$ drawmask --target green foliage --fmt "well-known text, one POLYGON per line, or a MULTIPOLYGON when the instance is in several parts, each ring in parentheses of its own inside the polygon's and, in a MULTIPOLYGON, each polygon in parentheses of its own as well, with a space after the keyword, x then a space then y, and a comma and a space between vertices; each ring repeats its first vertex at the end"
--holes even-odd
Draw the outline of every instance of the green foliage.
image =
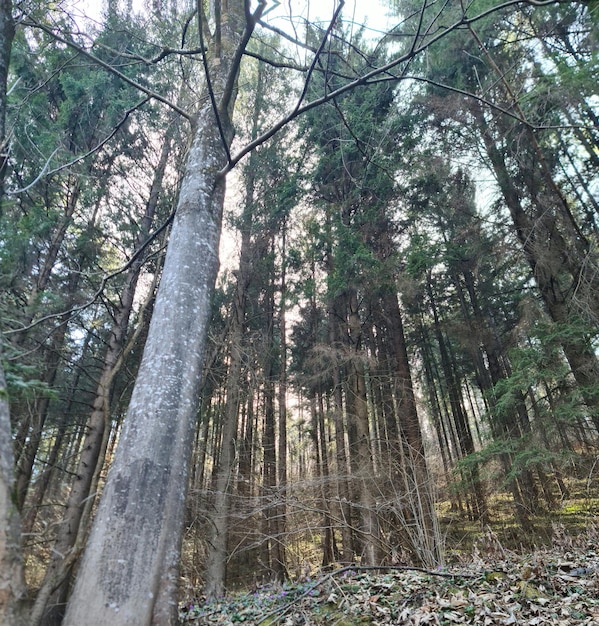
POLYGON ((45 397, 56 399, 58 395, 57 391, 49 387, 47 383, 34 377, 38 374, 38 368, 32 365, 26 365, 14 362, 4 362, 4 368, 6 383, 6 388, 3 392, 12 400, 30 400, 45 397))

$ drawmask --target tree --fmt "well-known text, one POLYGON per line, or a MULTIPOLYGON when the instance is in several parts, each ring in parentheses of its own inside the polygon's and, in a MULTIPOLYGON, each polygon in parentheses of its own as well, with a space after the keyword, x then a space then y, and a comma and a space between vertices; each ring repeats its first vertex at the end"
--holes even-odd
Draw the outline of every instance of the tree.
MULTIPOLYGON (((218 264, 218 251, 225 186, 222 170, 226 168, 233 131, 231 119, 237 90, 236 79, 240 57, 263 8, 262 3, 254 14, 246 14, 245 3, 235 0, 226 5, 217 19, 215 35, 208 43, 206 66, 208 83, 205 101, 194 123, 194 135, 181 188, 169 246, 144 353, 123 430, 65 617, 65 625, 90 624, 170 624, 175 622, 177 613, 176 594, 190 455, 194 438, 194 422, 211 300, 218 264)), ((199 15, 199 27, 202 37, 207 30, 206 16, 199 15)))
MULTIPOLYGON (((12 446, 11 427, 8 397, 2 361, 2 347, 0 343, 0 620, 7 626, 18 626, 25 623, 23 605, 25 594, 25 586, 21 550, 20 527, 20 518, 14 498, 14 456, 12 446)), ((12 40, 14 35, 14 28, 12 12, 12 4, 9 0, 0 6, 0 220, 2 216, 3 186, 8 150, 8 139, 5 128, 7 79, 12 40)))
MULTIPOLYGON (((146 245, 158 205, 173 140, 174 123, 167 128, 142 221, 142 225, 134 248, 132 265, 126 274, 123 289, 119 295, 113 316, 114 321, 110 329, 108 343, 103 359, 102 369, 92 406, 92 411, 86 424, 86 433, 76 473, 77 478, 71 489, 49 566, 32 615, 32 625, 41 613, 44 602, 50 606, 50 614, 59 619, 64 609, 68 590, 69 574, 79 555, 78 551, 73 551, 78 542, 81 546, 86 526, 81 524, 87 510, 89 516, 97 482, 104 460, 110 433, 110 402, 115 377, 122 365, 123 357, 136 290, 144 260, 143 252, 146 245), (45 596, 52 589, 52 597, 47 600, 45 596)), ((45 626, 52 622, 49 614, 44 619, 45 626)))
MULTIPOLYGON (((438 57, 425 74, 433 84, 428 90, 437 100, 436 119, 457 119, 475 129, 513 223, 513 231, 517 236, 547 311, 553 321, 560 327, 569 326, 572 331, 562 336, 562 347, 595 426, 599 431, 597 383, 599 379, 599 364, 590 339, 596 332, 596 258, 592 242, 596 234, 583 217, 588 211, 579 198, 569 198, 558 175, 559 157, 553 148, 557 126, 567 120, 546 90, 545 83, 554 77, 543 75, 544 61, 528 51, 526 43, 516 40, 507 45, 496 40, 497 28, 501 29, 504 39, 509 38, 515 29, 511 13, 506 13, 501 21, 486 19, 477 24, 469 24, 463 33, 455 32, 444 41, 444 54, 438 57), (517 55, 530 63, 512 63, 517 55), (478 91, 482 94, 477 99, 466 95, 478 91), (454 103, 450 108, 441 103, 448 100, 454 103)), ((565 23, 590 21, 590 16, 574 3, 563 10, 556 9, 559 17, 553 28, 558 32, 565 23)), ((522 22, 535 25, 535 11, 525 6, 519 13, 522 22)), ((576 53, 571 49, 566 52, 575 68, 578 61, 576 53)), ((580 98, 587 109, 585 98, 580 98)))
MULTIPOLYGON (((294 109, 280 119, 272 128, 233 156, 230 152, 233 130, 231 118, 237 87, 238 64, 265 4, 261 2, 253 15, 249 11, 249 4, 236 0, 226 3, 215 2, 210 21, 199 7, 199 53, 207 76, 199 114, 193 118, 193 138, 179 199, 164 271, 145 350, 122 435, 66 617, 66 624, 168 623, 174 620, 177 571, 190 452, 193 440, 195 411, 212 293, 218 262, 217 248, 223 202, 225 173, 255 146, 269 138, 298 114, 399 68, 444 34, 434 34, 425 39, 420 31, 408 47, 388 63, 338 75, 342 85, 336 90, 327 83, 320 95, 304 103, 305 91, 294 109)), ((332 33, 332 26, 322 34, 321 41, 313 50, 313 64, 300 68, 309 82, 315 72, 328 73, 323 50, 332 33)), ((446 33, 478 18, 461 15, 446 33)), ((136 85, 158 99, 158 95, 142 84, 136 85)), ((38 28, 51 30, 45 23, 37 23, 38 28)), ((62 44, 71 42, 57 35, 62 44)))

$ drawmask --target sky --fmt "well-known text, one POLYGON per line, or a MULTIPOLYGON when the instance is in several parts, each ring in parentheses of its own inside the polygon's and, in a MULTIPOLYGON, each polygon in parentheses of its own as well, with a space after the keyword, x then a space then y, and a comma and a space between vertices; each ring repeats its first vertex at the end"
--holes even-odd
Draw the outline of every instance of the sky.
MULTIPOLYGON (((338 0, 268 0, 271 6, 269 18, 282 23, 286 16, 291 14, 308 18, 312 20, 319 19, 328 21, 333 14, 335 8, 338 4, 338 0)), ((391 20, 387 17, 388 9, 388 0, 346 0, 343 10, 344 20, 352 20, 359 24, 366 23, 368 27, 377 30, 386 30, 391 20)), ((100 20, 103 8, 105 4, 104 0, 64 0, 55 4, 74 6, 77 13, 96 20, 100 20)), ((133 0, 133 6, 135 10, 142 10, 145 0, 133 0)))
MULTIPOLYGON (((383 0, 346 0, 342 14, 345 20, 352 20, 358 24, 367 23, 368 27, 375 29, 386 30, 389 24, 388 9, 383 6, 389 4, 383 0)), ((338 0, 283 0, 277 8, 271 11, 272 15, 292 13, 313 20, 319 19, 329 21, 338 5, 338 0)))

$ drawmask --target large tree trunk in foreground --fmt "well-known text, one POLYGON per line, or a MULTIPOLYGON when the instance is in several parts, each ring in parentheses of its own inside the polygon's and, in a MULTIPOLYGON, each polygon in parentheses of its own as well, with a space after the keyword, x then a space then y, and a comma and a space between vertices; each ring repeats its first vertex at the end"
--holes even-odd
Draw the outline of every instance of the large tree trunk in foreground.
POLYGON ((20 520, 18 511, 13 499, 14 476, 13 471, 14 467, 9 410, 3 369, 0 363, 0 623, 5 626, 15 626, 26 623, 22 617, 22 605, 25 595, 25 588, 20 543, 20 520))
POLYGON ((196 134, 190 151, 155 307, 143 357, 119 444, 64 621, 65 626, 172 624, 176 619, 176 595, 189 463, 194 436, 197 403, 213 289, 218 267, 218 250, 225 185, 218 173, 226 164, 226 157, 212 110, 208 108, 201 113, 196 134))
POLYGON ((189 153, 160 284, 143 356, 119 443, 68 607, 63 626, 171 625, 177 623, 177 591, 188 479, 211 302, 218 268, 218 252, 225 188, 224 176, 220 173, 227 165, 227 152, 233 135, 229 116, 234 105, 240 49, 251 33, 250 17, 246 18, 244 1, 234 0, 225 6, 208 55, 212 93, 221 99, 217 121, 211 98, 206 98, 198 116, 195 134, 189 153))
MULTIPOLYGON (((13 499, 14 475, 14 457, 12 444, 10 416, 4 372, 0 360, 0 623, 6 626, 19 626, 26 623, 22 617, 22 604, 25 594, 25 588, 20 543, 20 517, 13 499)), ((2 200, 4 175, 7 156, 5 139, 6 86, 11 47, 14 31, 11 0, 5 0, 0 6, 0 201, 2 200)))

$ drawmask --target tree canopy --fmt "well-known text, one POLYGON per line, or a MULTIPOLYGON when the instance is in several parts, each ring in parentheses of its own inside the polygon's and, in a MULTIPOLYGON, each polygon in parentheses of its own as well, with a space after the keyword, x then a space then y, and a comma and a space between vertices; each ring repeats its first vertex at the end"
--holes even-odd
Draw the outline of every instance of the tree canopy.
POLYGON ((523 547, 551 542, 551 525, 585 488, 589 512, 597 508, 596 454, 599 437, 598 284, 598 47, 596 3, 543 0, 474 0, 468 4, 405 0, 388 3, 388 30, 372 28, 349 2, 334 2, 328 10, 306 3, 164 0, 143 3, 106 0, 98 17, 75 3, 5 3, 0 12, 0 332, 0 512, 6 532, 0 540, 1 584, 11 590, 0 601, 0 613, 8 624, 176 624, 181 597, 217 597, 234 588, 296 579, 340 565, 410 565, 433 569, 447 564, 454 528, 516 528, 523 547), (32 606, 25 608, 22 557, 32 606))

